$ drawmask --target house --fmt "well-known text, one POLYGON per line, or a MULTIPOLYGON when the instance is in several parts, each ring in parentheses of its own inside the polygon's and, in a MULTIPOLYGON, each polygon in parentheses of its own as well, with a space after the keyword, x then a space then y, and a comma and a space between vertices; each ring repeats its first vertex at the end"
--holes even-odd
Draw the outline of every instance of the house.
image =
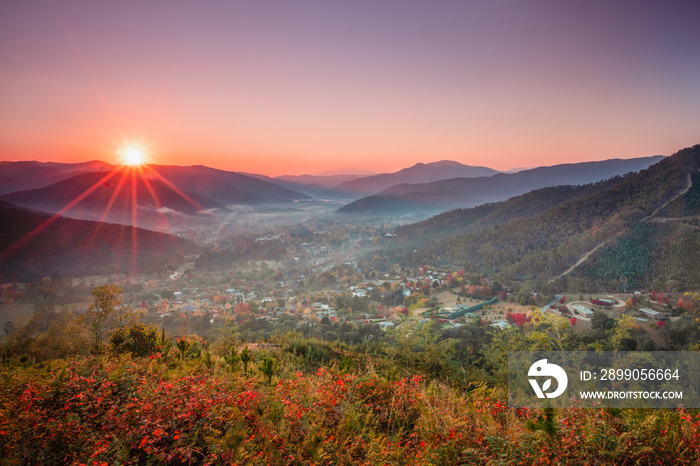
POLYGON ((662 314, 660 312, 647 308, 641 308, 640 311, 645 314, 651 317, 656 317, 660 314, 662 314))
POLYGON ((365 289, 358 289, 353 292, 353 297, 366 297, 367 295, 367 290, 365 289))
POLYGON ((496 327, 502 330, 510 327, 511 325, 505 320, 497 320, 490 324, 490 326, 495 327, 496 327))
POLYGON ((593 311, 592 311, 588 308, 582 305, 578 304, 574 304, 569 306, 569 308, 573 309, 574 314, 581 315, 589 316, 593 314, 593 311))

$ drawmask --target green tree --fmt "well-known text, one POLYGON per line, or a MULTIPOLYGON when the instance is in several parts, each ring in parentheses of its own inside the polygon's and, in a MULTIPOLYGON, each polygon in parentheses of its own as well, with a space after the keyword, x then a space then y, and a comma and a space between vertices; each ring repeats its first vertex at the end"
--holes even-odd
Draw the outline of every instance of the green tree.
POLYGON ((88 323, 92 334, 92 351, 96 354, 102 353, 104 338, 108 320, 122 301, 119 296, 122 292, 122 288, 114 284, 107 284, 94 287, 92 294, 92 302, 88 310, 86 317, 88 323))
POLYGON ((595 311, 591 317, 591 325, 594 330, 610 330, 616 326, 615 320, 607 316, 604 312, 600 311, 595 311))
POLYGON ((252 359, 252 353, 250 349, 246 346, 241 352, 240 358, 244 366, 244 372, 247 373, 247 369, 248 365, 252 359))
POLYGON ((160 334, 157 339, 157 349, 160 350, 162 357, 167 358, 173 345, 171 340, 166 337, 165 330, 163 327, 160 334))
POLYGON ((492 334, 491 341, 483 348, 484 366, 490 376, 489 382, 495 385, 507 386, 508 378, 508 351, 523 351, 529 349, 529 344, 524 336, 523 331, 515 327, 511 327, 501 330, 496 329, 488 331, 492 334))
POLYGON ((632 332, 634 325, 630 316, 624 314, 617 320, 617 325, 614 329, 610 338, 614 351, 623 350, 634 350, 634 348, 629 348, 628 346, 632 337, 632 332))
POLYGON ((117 354, 131 353, 132 355, 142 357, 147 356, 156 352, 158 340, 156 328, 142 324, 135 324, 135 325, 119 327, 110 337, 110 348, 117 354))
POLYGON ((241 359, 236 348, 232 346, 229 355, 224 356, 224 360, 225 360, 231 373, 234 373, 238 364, 241 359))
POLYGON ((347 372, 345 373, 351 372, 354 368, 354 363, 353 359, 347 356, 344 356, 339 366, 339 369, 343 372, 347 372))
POLYGON ((208 371, 211 372, 213 367, 214 367, 214 361, 209 351, 205 349, 204 353, 202 354, 201 355, 201 359, 208 371))
POLYGON ((268 381, 268 385, 272 383, 272 378, 276 373, 279 366, 277 361, 269 357, 263 359, 261 364, 260 371, 263 375, 267 377, 268 381))
POLYGON ((185 357, 191 346, 191 343, 184 338, 180 338, 182 339, 178 339, 177 344, 178 351, 180 352, 180 358, 182 363, 184 363, 185 357))

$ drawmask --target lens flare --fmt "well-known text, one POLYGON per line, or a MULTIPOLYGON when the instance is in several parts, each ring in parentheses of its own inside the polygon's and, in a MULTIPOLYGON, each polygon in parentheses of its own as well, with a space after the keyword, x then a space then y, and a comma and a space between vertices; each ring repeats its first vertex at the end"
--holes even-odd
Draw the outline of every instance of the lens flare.
POLYGON ((128 165, 135 166, 139 166, 145 163, 145 154, 144 150, 138 147, 130 146, 132 147, 127 147, 121 150, 122 154, 124 163, 128 165))

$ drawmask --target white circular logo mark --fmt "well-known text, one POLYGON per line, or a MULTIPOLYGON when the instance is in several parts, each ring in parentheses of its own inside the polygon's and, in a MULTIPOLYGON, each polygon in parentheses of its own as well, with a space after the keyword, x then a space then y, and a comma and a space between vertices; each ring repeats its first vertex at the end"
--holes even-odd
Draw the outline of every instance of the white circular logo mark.
POLYGON ((566 389, 568 382, 568 378, 566 373, 559 365, 547 363, 547 359, 542 359, 535 362, 530 368, 528 372, 528 377, 548 377, 540 387, 536 379, 528 379, 538 398, 555 398, 560 396, 566 389), (557 386, 555 391, 548 393, 548 391, 551 387, 552 378, 557 381, 557 386))

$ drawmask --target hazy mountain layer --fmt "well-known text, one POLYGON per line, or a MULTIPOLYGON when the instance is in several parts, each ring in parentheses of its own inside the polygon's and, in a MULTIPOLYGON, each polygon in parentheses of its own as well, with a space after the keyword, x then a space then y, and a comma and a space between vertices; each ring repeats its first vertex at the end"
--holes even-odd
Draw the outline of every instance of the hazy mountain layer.
POLYGON ((453 161, 441 161, 426 164, 420 163, 393 173, 386 173, 357 179, 343 183, 334 188, 333 192, 359 197, 377 193, 385 189, 400 183, 423 183, 458 177, 477 177, 490 176, 500 172, 486 167, 464 165, 453 161))
POLYGON ((203 166, 159 166, 155 165, 152 167, 171 182, 183 190, 201 195, 225 205, 238 204, 253 204, 297 201, 310 198, 306 195, 278 185, 272 182, 235 172, 220 170, 203 166))
POLYGON ((436 212, 459 207, 470 207, 503 200, 538 189, 549 186, 586 184, 603 180, 615 176, 644 169, 663 159, 663 155, 631 159, 614 159, 606 161, 556 165, 549 167, 541 167, 512 174, 502 173, 487 177, 472 178, 454 177, 435 182, 418 184, 404 183, 395 185, 376 194, 341 207, 340 212, 367 215, 375 215, 383 213, 385 203, 380 202, 380 198, 391 197, 394 205, 399 205, 399 201, 403 201, 406 211, 414 208, 436 212))
POLYGON ((32 189, 49 185, 82 173, 105 171, 111 170, 115 166, 99 161, 94 161, 75 163, 66 163, 23 161, 16 162, 0 161, 0 195, 16 191, 32 189))
POLYGON ((168 217, 175 215, 197 216, 206 221, 208 209, 224 209, 223 205, 199 195, 184 191, 178 192, 160 179, 148 179, 138 175, 135 171, 123 170, 110 173, 89 173, 81 174, 45 187, 7 194, 0 197, 4 200, 20 206, 82 219, 97 220, 131 225, 154 227, 168 221, 168 217), (70 204, 74 204, 71 208, 64 210, 70 204))
POLYGON ((49 214, 22 209, 5 202, 0 202, 0 281, 34 281, 56 273, 64 277, 109 274, 114 272, 137 271, 150 272, 161 269, 166 265, 177 265, 184 255, 198 253, 199 247, 190 242, 172 235, 121 225, 107 224, 61 217, 52 218, 49 214))

